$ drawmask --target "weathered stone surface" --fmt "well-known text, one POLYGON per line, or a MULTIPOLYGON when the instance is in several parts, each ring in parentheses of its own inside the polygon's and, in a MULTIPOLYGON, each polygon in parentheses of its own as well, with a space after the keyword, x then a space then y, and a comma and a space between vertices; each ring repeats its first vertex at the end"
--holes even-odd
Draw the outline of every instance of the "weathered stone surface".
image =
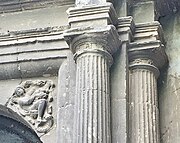
POLYGON ((110 87, 111 91, 111 116, 112 136, 112 143, 122 142, 123 143, 128 143, 128 99, 129 93, 128 95, 129 83, 129 69, 128 64, 129 66, 128 59, 128 46, 132 39, 132 35, 135 27, 133 22, 132 17, 122 17, 124 18, 119 18, 118 31, 120 38, 122 41, 122 46, 120 50, 118 50, 114 56, 114 62, 111 68, 111 78, 110 83, 111 83, 110 87))
POLYGON ((156 10, 155 1, 151 0, 147 0, 143 1, 139 0, 141 1, 135 1, 132 5, 130 11, 131 11, 131 15, 133 16, 135 23, 142 23, 151 22, 157 19, 156 17, 157 17, 156 13, 155 12, 156 10))
POLYGON ((180 4, 180 1, 178 0, 158 0, 157 2, 156 0, 157 10, 158 14, 160 18, 166 16, 177 13, 178 12, 180 7, 179 8, 180 4))
POLYGON ((2 34, 0 37, 0 46, 3 48, 0 48, 0 64, 1 62, 0 69, 0 79, 21 78, 25 78, 37 76, 44 76, 57 75, 59 68, 59 67, 64 60, 67 56, 67 52, 69 51, 68 45, 65 42, 63 37, 62 36, 62 32, 63 30, 69 28, 67 27, 48 27, 50 28, 41 29, 37 29, 26 31, 18 31, 10 32, 7 34, 2 34))
MULTIPOLYGON (((43 29, 49 27, 53 27, 57 26, 57 27, 61 26, 68 25, 68 21, 66 11, 71 5, 67 5, 63 6, 55 6, 44 8, 32 10, 23 11, 11 13, 4 13, 0 14, 1 23, 0 24, 0 32, 2 33, 6 33, 9 31, 19 31, 26 30, 28 31, 32 29, 43 29)), ((1 9, 1 5, 0 7, 1 9)))
POLYGON ((159 69, 163 67, 167 62, 167 56, 164 50, 163 42, 160 37, 162 36, 158 30, 157 26, 154 22, 148 29, 147 25, 142 25, 137 27, 135 34, 135 41, 131 45, 129 50, 130 72, 130 76, 129 81, 130 79, 129 96, 129 129, 130 143, 143 143, 145 142, 160 143, 159 126, 159 115, 157 91, 157 79, 159 75, 159 69), (146 27, 145 31, 144 26, 146 27), (152 32, 155 34, 151 34, 152 32), (147 36, 150 34, 151 36, 147 36))
MULTIPOLYGON (((179 95, 180 95, 179 91, 180 83, 180 75, 180 55, 179 57, 180 49, 179 50, 180 42, 179 40, 180 36, 180 31, 179 26, 180 14, 178 11, 176 14, 170 15, 165 15, 167 16, 161 18, 161 23, 164 29, 165 41, 167 42, 166 47, 166 51, 168 55, 169 59, 169 64, 167 68, 162 70, 163 74, 160 81, 159 82, 159 102, 160 114, 161 134, 161 142, 164 143, 172 142, 175 143, 179 143, 180 138, 179 134, 180 126, 180 118, 179 113, 180 113, 179 109, 180 105, 179 95)), ((174 0, 170 1, 173 2, 170 4, 173 4, 174 0)), ((179 5, 175 5, 173 6, 177 6, 179 5)))
POLYGON ((21 83, 21 80, 23 79, 13 79, 15 80, 10 79, 8 80, 0 80, 0 85, 1 85, 0 87, 1 93, 0 97, 1 101, 0 99, 0 104, 5 105, 6 105, 9 99, 12 95, 14 91, 14 90, 19 83, 21 83))
POLYGON ((18 113, 20 115, 24 117, 24 119, 28 121, 37 132, 43 134, 48 133, 51 129, 54 123, 54 118, 52 115, 54 111, 53 106, 53 102, 54 98, 53 95, 53 91, 55 87, 55 85, 52 80, 37 80, 33 81, 31 80, 27 80, 18 85, 14 91, 13 95, 11 96, 9 101, 6 103, 8 107, 12 109, 18 113))
MULTIPOLYGON (((37 80, 37 79, 37 78, 30 78, 28 79, 21 79, 1 80, 0 83, 1 84, 0 89, 2 91, 0 96, 1 100, 0 103, 3 105, 7 106, 7 105, 10 100, 12 95, 13 95, 15 88, 16 90, 17 85, 21 84, 23 81, 30 80, 37 80)), ((44 135, 40 134, 39 135, 39 136, 43 142, 43 143, 50 142, 56 142, 56 131, 57 127, 56 129, 57 123, 57 107, 56 109, 57 98, 56 93, 57 95, 57 88, 55 88, 53 92, 53 113, 54 125, 48 133, 44 135)), ((44 77, 40 77, 38 78, 40 80, 52 80, 55 85, 57 85, 57 77, 50 77, 42 78, 44 77)), ((28 120, 27 121, 26 119, 27 123, 29 123, 28 120)), ((31 126, 31 124, 28 125, 31 126)), ((33 126, 32 127, 33 129, 33 126)))
POLYGON ((159 126, 159 115, 157 95, 157 83, 155 75, 152 71, 144 69, 140 67, 131 71, 130 72, 130 82, 129 111, 129 133, 131 138, 130 139, 130 143, 142 143, 146 142, 155 143, 160 143, 159 126))
POLYGON ((70 47, 74 55, 75 60, 77 64, 76 82, 75 111, 75 133, 74 137, 73 142, 77 142, 82 143, 90 141, 95 142, 111 142, 110 119, 110 100, 109 93, 110 95, 109 86, 109 68, 112 63, 112 54, 118 49, 120 45, 120 40, 119 42, 118 36, 113 26, 108 26, 103 29, 90 28, 73 30, 68 31, 64 35, 68 41, 71 47, 70 47))
POLYGON ((116 10, 116 12, 119 18, 120 17, 124 17, 128 16, 129 10, 128 6, 129 8, 128 0, 114 0, 113 3, 116 10))
POLYGON ((74 4, 74 0, 30 0, 32 1, 26 0, 1 0, 0 3, 0 13, 5 13, 16 12, 28 10, 44 8, 49 7, 60 5, 60 6, 65 5, 67 5, 74 4))
POLYGON ((74 122, 75 118, 74 114, 75 106, 75 93, 76 75, 76 66, 74 62, 72 53, 70 51, 67 57, 67 60, 64 61, 59 70, 58 81, 58 93, 57 98, 58 96, 57 109, 58 107, 57 116, 57 121, 58 119, 57 125, 57 129, 56 133, 57 143, 71 143, 73 142, 74 128, 74 122))
MULTIPOLYGON (((136 89, 137 93, 133 93, 130 97, 131 103, 135 103, 141 94, 144 101, 150 96, 149 91, 155 92, 153 97, 157 98, 155 78, 158 76, 157 68, 161 68, 167 61, 165 57, 163 45, 164 44, 161 33, 161 28, 158 23, 145 23, 159 18, 163 20, 163 16, 169 15, 165 22, 167 48, 170 58, 170 65, 165 77, 164 82, 160 96, 160 114, 162 143, 170 142, 175 143, 179 143, 179 107, 179 74, 180 70, 179 65, 179 25, 179 0, 114 0, 114 2, 118 16, 124 16, 131 15, 134 17, 120 17, 118 22, 116 14, 111 4, 103 0, 77 0, 76 3, 78 7, 70 9, 69 22, 72 28, 66 37, 69 43, 76 40, 79 42, 70 44, 78 67, 82 69, 79 73, 81 87, 78 92, 82 100, 83 104, 80 117, 85 123, 89 123, 88 117, 93 118, 97 121, 93 115, 97 115, 102 124, 94 124, 101 131, 100 127, 106 124, 99 118, 107 115, 100 116, 101 112, 105 113, 103 109, 107 105, 111 108, 111 112, 107 113, 111 118, 111 125, 112 143, 120 142, 125 143, 129 143, 128 136, 128 106, 129 76, 128 61, 134 62, 138 62, 135 68, 131 66, 131 76, 135 87, 140 88, 134 82, 134 78, 143 89, 136 89), (119 36, 122 41, 122 49, 116 52, 116 49, 110 50, 106 47, 116 47, 117 43, 111 45, 114 34, 108 37, 106 31, 101 30, 109 24, 115 25, 115 31, 119 31, 119 36), (101 88, 108 85, 104 80, 109 80, 99 73, 110 74, 104 68, 107 62, 115 52, 115 62, 111 70, 111 96, 109 96, 109 89, 101 92, 101 88), (106 95, 111 99, 111 106, 104 104, 103 100, 106 95), (102 109, 89 115, 87 112, 91 111, 92 107, 102 109), (104 39, 100 36, 105 34, 107 36, 103 42, 98 44, 99 39, 104 39), (98 88, 89 85, 97 82, 98 88), (99 98, 90 103, 92 97, 99 98), (131 21, 135 18, 136 26, 131 21), (144 61, 146 65, 139 65, 144 61), (96 32, 100 29, 99 36, 96 32), (109 57, 105 51, 111 54, 109 57), (175 13, 176 17, 170 15, 175 13), (94 75, 99 72, 98 77, 94 75), (83 40, 77 39, 74 37, 78 37, 83 40), (106 40, 106 44, 101 45, 106 40), (82 49, 86 49, 84 54, 82 49), (147 62, 147 58, 152 60, 147 62), (152 69, 152 65, 157 67, 152 69), (129 53, 128 57, 128 48, 130 48, 129 53), (95 96, 91 95, 92 91, 95 96), (144 24, 136 24, 140 22, 144 24), (69 35, 72 39, 68 39, 69 35), (85 108, 85 105, 90 108, 85 108), (74 46, 78 48, 72 48, 74 46)), ((70 51, 62 36, 62 31, 69 28, 68 26, 64 29, 60 26, 67 25, 68 21, 67 17, 65 13, 66 9, 75 2, 72 0, 9 0, 1 0, 0 3, 0 31, 4 34, 0 34, 0 78, 1 88, 0 103, 4 104, 13 93, 16 86, 27 77, 38 77, 38 79, 42 76, 47 77, 56 75, 60 66, 58 104, 58 124, 55 124, 50 132, 41 138, 44 143, 49 142, 56 142, 73 142, 74 127, 75 91, 75 69, 76 65, 73 63, 72 54, 70 55, 71 59, 67 56, 70 51), (55 135, 57 126, 57 134, 55 135)), ((147 119, 152 119, 152 116, 158 115, 156 109, 157 105, 144 102, 130 107, 131 117, 145 123, 140 129, 143 133, 140 134, 142 139, 148 140, 147 135, 147 130, 149 129, 149 138, 154 137, 151 136, 153 123, 158 125, 157 121, 148 122, 147 119), (143 118, 138 119, 136 115, 145 115, 143 118), (131 109, 138 112, 134 114, 131 109)), ((90 135, 86 134, 93 131, 83 132, 90 124, 80 124, 83 126, 80 135, 86 140, 90 135)), ((98 132, 97 138, 104 133, 98 132)), ((104 128, 105 130, 110 127, 104 128)))
POLYGON ((108 25, 112 24, 117 25, 117 15, 113 6, 111 3, 103 3, 105 4, 97 5, 88 5, 84 7, 76 7, 70 8, 69 7, 68 12, 69 17, 68 15, 69 25, 72 27, 70 28, 85 27, 99 27, 108 25))

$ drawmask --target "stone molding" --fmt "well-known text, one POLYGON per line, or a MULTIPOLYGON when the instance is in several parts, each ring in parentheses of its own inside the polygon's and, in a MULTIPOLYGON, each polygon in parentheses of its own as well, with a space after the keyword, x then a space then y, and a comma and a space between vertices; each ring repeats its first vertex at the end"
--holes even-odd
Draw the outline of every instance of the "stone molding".
MULTIPOLYGON (((89 5, 81 7, 77 7, 69 8, 67 12, 68 12, 69 17, 69 23, 71 26, 72 27, 79 27, 84 26, 85 23, 84 22, 94 22, 97 24, 93 25, 99 27, 102 26, 101 22, 100 23, 101 25, 100 25, 95 21, 104 20, 104 24, 108 25, 109 24, 117 25, 118 21, 116 20, 118 19, 114 8, 112 4, 108 2, 107 3, 98 5, 89 5)), ((90 23, 88 23, 89 26, 90 23)))
POLYGON ((65 43, 64 39, 63 34, 62 34, 64 30, 70 28, 67 26, 63 26, 65 27, 49 27, 42 29, 35 29, 23 31, 11 31, 7 33, 1 33, 0 36, 0 50, 0 78, 1 80, 13 78, 23 78, 40 76, 44 76, 57 75, 59 68, 59 67, 63 61, 67 58, 67 54, 69 51, 68 45, 65 43))
POLYGON ((37 29, 24 30, 20 31, 10 31, 6 33, 0 33, 0 46, 4 46, 17 45, 29 43, 40 42, 46 42, 50 41, 61 40, 65 38, 62 35, 63 31, 68 29, 70 27, 68 26, 61 26, 59 27, 49 27, 37 29))
POLYGON ((136 26, 136 30, 134 36, 134 42, 130 43, 129 52, 129 59, 130 63, 135 60, 138 59, 142 59, 151 60, 156 67, 158 68, 162 68, 168 61, 167 56, 165 52, 164 41, 160 24, 158 22, 154 22, 154 23, 141 24, 136 26))
POLYGON ((118 18, 118 21, 117 30, 120 36, 120 40, 121 38, 122 42, 126 42, 130 43, 132 40, 133 42, 135 29, 135 24, 133 20, 133 17, 129 16, 127 17, 122 17, 118 18))
POLYGON ((166 44, 165 43, 162 27, 158 21, 152 21, 154 22, 142 23, 136 24, 136 30, 134 35, 135 41, 143 41, 141 42, 146 41, 146 42, 149 41, 153 41, 160 40, 162 44, 166 44))
POLYGON ((68 5, 72 5, 74 4, 74 0, 2 0, 4 1, 0 1, 0 14, 3 13, 17 12, 26 10, 30 10, 35 9, 44 8, 52 6, 59 6, 68 5))

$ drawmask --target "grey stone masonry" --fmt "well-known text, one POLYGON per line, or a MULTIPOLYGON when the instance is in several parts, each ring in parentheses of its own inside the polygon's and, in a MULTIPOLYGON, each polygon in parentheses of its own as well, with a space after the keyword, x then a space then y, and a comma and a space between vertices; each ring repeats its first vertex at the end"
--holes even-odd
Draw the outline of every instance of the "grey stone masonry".
POLYGON ((87 28, 87 30, 83 29, 72 30, 68 31, 64 34, 65 40, 66 38, 68 42, 68 38, 71 37, 70 48, 74 54, 74 57, 77 65, 76 70, 77 68, 76 75, 76 90, 75 103, 76 108, 75 110, 74 143, 86 143, 91 142, 111 143, 110 118, 110 101, 109 78, 109 68, 113 61, 112 54, 119 48, 120 44, 120 40, 118 39, 118 35, 116 30, 114 26, 110 25, 100 29, 94 29, 87 28))
POLYGON ((167 63, 167 57, 164 50, 163 40, 161 31, 161 27, 159 23, 153 22, 154 23, 143 24, 137 25, 134 37, 135 41, 130 44, 129 55, 130 66, 130 70, 129 105, 129 135, 130 139, 129 143, 160 143, 159 128, 159 111, 158 107, 157 84, 157 79, 160 73, 159 70, 161 68, 167 63))

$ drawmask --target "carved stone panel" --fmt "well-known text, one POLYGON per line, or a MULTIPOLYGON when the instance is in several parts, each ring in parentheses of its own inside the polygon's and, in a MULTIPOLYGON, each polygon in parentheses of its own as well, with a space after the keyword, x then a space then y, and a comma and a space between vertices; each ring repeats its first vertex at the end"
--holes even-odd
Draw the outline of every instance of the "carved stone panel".
POLYGON ((28 80, 21 83, 21 84, 17 86, 13 94, 7 103, 8 107, 9 107, 15 111, 23 117, 24 117, 24 119, 30 123, 37 133, 41 133, 43 134, 49 132, 53 125, 54 121, 52 114, 53 112, 53 107, 52 105, 53 101, 53 97, 52 93, 55 87, 53 81, 49 80, 39 80, 31 81, 33 80, 28 80))

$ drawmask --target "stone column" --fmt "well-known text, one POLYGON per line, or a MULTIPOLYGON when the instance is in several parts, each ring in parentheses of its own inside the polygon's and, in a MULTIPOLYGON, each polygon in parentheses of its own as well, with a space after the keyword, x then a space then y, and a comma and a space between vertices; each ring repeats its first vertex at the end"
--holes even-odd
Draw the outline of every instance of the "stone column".
POLYGON ((157 85, 157 81, 159 74, 159 69, 165 65, 167 61, 167 57, 164 50, 164 47, 161 40, 160 29, 160 25, 156 23, 149 25, 142 25, 138 28, 137 26, 136 32, 134 37, 136 38, 135 42, 130 44, 129 54, 130 66, 130 74, 129 107, 129 129, 130 143, 160 143, 159 128, 159 113, 158 106, 157 85), (154 37, 149 38, 149 35, 153 34, 154 37))
POLYGON ((120 41, 118 38, 118 34, 114 26, 110 25, 100 29, 92 28, 71 30, 66 32, 64 36, 66 39, 71 41, 70 44, 71 49, 74 54, 74 57, 77 65, 76 82, 76 91, 75 102, 76 106, 75 113, 75 128, 74 143, 111 143, 110 118, 110 101, 109 78, 109 68, 113 61, 112 55, 120 46, 120 41))
POLYGON ((159 122, 158 124, 159 118, 158 106, 157 93, 157 80, 159 73, 159 71, 157 67, 153 65, 152 61, 148 59, 135 59, 130 65, 130 95, 129 99, 130 107, 130 116, 129 120, 131 121, 130 125, 131 131, 130 133, 131 137, 131 143, 160 143, 159 132, 159 122))

